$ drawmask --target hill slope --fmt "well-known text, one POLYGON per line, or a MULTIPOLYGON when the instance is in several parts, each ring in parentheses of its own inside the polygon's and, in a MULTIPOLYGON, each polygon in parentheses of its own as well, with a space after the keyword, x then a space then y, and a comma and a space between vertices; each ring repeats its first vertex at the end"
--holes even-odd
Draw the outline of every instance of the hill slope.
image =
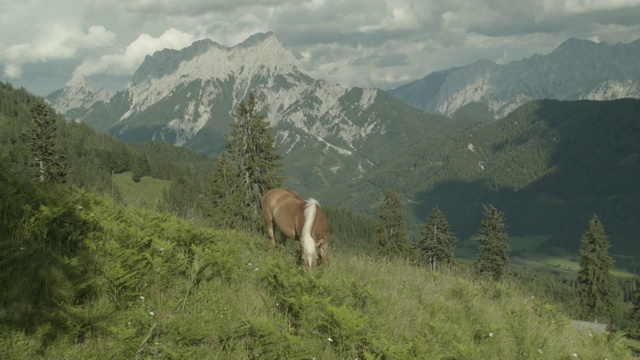
POLYGON ((415 143, 393 162, 382 165, 360 179, 344 184, 330 191, 330 203, 336 206, 352 206, 360 211, 376 212, 375 200, 382 199, 382 189, 395 188, 405 196, 405 203, 412 214, 410 222, 423 221, 433 206, 437 205, 446 215, 458 235, 463 238, 470 236, 479 228, 483 204, 492 203, 505 213, 510 235, 553 234, 548 246, 564 246, 574 251, 593 211, 600 215, 616 248, 637 252, 636 239, 639 232, 637 199, 640 198, 640 158, 640 100, 627 99, 606 102, 586 101, 565 102, 548 100, 527 103, 506 117, 491 123, 476 123, 464 120, 455 120, 441 132, 426 134, 422 140, 415 143))
POLYGON ((332 249, 333 266, 308 272, 296 263, 295 247, 271 249, 265 240, 237 232, 214 231, 168 215, 119 206, 110 199, 68 189, 50 187, 47 193, 21 191, 30 186, 0 172, 0 191, 4 199, 0 214, 8 226, 0 228, 0 271, 12 277, 0 276, 0 302, 7 311, 0 312, 0 357, 13 359, 68 358, 122 357, 217 358, 312 358, 323 359, 350 358, 466 358, 470 359, 556 357, 632 358, 619 342, 619 337, 590 336, 574 328, 561 313, 537 294, 535 298, 508 284, 496 284, 474 279, 458 268, 456 273, 428 271, 399 262, 389 262, 332 249), (35 199, 46 206, 27 208, 35 199))

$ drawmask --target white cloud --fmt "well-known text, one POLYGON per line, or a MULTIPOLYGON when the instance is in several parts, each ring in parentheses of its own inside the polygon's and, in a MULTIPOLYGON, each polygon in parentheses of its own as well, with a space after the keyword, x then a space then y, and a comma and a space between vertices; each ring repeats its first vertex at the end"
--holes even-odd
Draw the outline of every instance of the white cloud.
POLYGON ((148 34, 142 34, 126 47, 123 53, 104 55, 98 58, 87 58, 82 63, 74 72, 74 76, 89 76, 99 74, 124 75, 129 75, 133 73, 142 62, 146 56, 163 49, 180 49, 190 45, 193 41, 197 40, 194 35, 172 28, 170 28, 157 38, 155 38, 148 34))
POLYGON ((19 78, 22 74, 22 66, 26 64, 40 62, 46 62, 50 60, 60 60, 73 58, 82 50, 89 50, 112 45, 116 35, 101 26, 91 26, 86 33, 79 29, 61 24, 54 24, 50 26, 37 38, 32 42, 14 44, 5 49, 0 56, 5 62, 4 75, 12 79, 19 78))
POLYGON ((274 31, 286 47, 300 56, 310 76, 349 86, 370 86, 393 87, 404 81, 420 78, 432 72, 466 64, 485 58, 503 63, 551 51, 569 37, 596 39, 610 43, 634 41, 640 34, 640 0, 557 0, 510 1, 500 0, 454 0, 445 2, 437 0, 145 0, 120 1, 100 0, 70 0, 59 2, 40 0, 18 1, 0 0, 0 62, 5 78, 36 82, 50 74, 49 90, 53 91, 75 69, 75 75, 94 76, 96 81, 117 74, 121 85, 136 69, 146 56, 164 48, 177 49, 190 45, 192 41, 207 37, 225 46, 234 46, 256 32, 274 31))

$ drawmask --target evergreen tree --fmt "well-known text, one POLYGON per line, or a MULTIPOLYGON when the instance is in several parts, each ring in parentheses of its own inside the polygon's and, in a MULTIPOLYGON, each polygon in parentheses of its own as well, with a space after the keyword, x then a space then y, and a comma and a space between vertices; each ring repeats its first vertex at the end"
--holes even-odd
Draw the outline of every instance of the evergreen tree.
POLYGON ((507 244, 508 236, 506 232, 506 226, 504 222, 504 214, 496 209, 492 204, 488 206, 483 206, 485 216, 481 223, 481 229, 474 239, 478 242, 480 253, 475 265, 478 274, 487 276, 496 281, 500 281, 508 271, 509 265, 509 245, 507 244))
MULTIPOLYGON (((627 323, 627 332, 632 338, 636 339, 640 339, 640 290, 635 290, 633 294, 631 301, 633 307, 631 311, 630 316, 627 323)), ((633 281, 637 281, 637 279, 633 281)))
POLYGON ((278 155, 270 125, 262 115, 257 114, 256 101, 253 94, 249 94, 248 103, 241 102, 237 111, 231 132, 226 136, 227 144, 227 155, 221 157, 218 164, 213 192, 214 214, 218 215, 224 214, 223 224, 234 226, 239 226, 248 230, 259 230, 263 228, 263 221, 261 217, 260 202, 264 194, 269 190, 281 186, 283 179, 279 176, 282 156, 278 155))
POLYGON ((217 162, 217 166, 213 176, 211 191, 211 198, 215 200, 210 213, 210 215, 216 225, 222 228, 237 228, 242 226, 242 219, 241 204, 236 187, 239 183, 237 177, 238 173, 229 158, 229 153, 223 152, 220 156, 217 162))
POLYGON ((379 219, 374 232, 374 242, 376 246, 376 250, 379 255, 387 257, 406 257, 410 251, 410 246, 407 237, 406 227, 403 213, 398 195, 393 189, 388 190, 380 207, 379 219))
POLYGON ((579 250, 579 254, 581 258, 577 279, 578 289, 578 301, 582 314, 588 319, 598 319, 598 317, 610 317, 615 315, 620 302, 621 292, 617 282, 611 273, 614 263, 613 258, 607 254, 611 246, 608 237, 605 233, 604 227, 597 215, 593 214, 589 222, 587 230, 582 237, 579 250))
POLYGON ((38 169, 37 178, 41 182, 48 181, 59 182, 61 183, 66 181, 68 169, 68 164, 65 156, 57 145, 56 140, 58 132, 58 128, 57 119, 50 114, 47 106, 39 100, 31 109, 31 118, 22 136, 32 154, 35 165, 38 169))
POLYGON ((422 229, 422 236, 418 243, 418 249, 420 253, 420 257, 422 262, 433 270, 442 264, 451 263, 457 239, 451 232, 451 228, 444 215, 436 205, 432 210, 427 219, 426 223, 422 229))

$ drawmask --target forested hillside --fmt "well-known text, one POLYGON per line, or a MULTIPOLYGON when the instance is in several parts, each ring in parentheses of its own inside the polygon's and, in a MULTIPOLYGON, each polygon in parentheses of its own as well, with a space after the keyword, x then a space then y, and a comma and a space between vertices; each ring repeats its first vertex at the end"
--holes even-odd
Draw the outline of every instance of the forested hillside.
POLYGON ((492 203, 505 213, 510 235, 546 234, 554 237, 545 246, 564 246, 573 251, 591 214, 598 213, 606 225, 616 250, 638 253, 637 238, 640 233, 637 200, 640 196, 640 124, 640 100, 626 99, 606 102, 586 101, 567 102, 546 100, 527 103, 503 119, 487 124, 462 119, 452 120, 450 126, 437 133, 428 133, 396 159, 356 180, 330 190, 329 203, 339 206, 351 206, 359 211, 375 212, 374 199, 381 200, 383 188, 394 188, 403 196, 410 223, 419 224, 436 204, 450 219, 454 231, 462 238, 472 235, 480 221, 483 204, 492 203))
MULTIPOLYGON (((207 206, 202 195, 208 191, 210 175, 214 168, 214 161, 206 156, 198 154, 188 149, 176 147, 163 142, 152 142, 128 145, 106 134, 97 132, 85 124, 65 121, 62 116, 55 115, 53 110, 49 109, 50 114, 57 117, 58 134, 57 141, 70 166, 67 182, 101 193, 107 193, 117 198, 121 198, 113 181, 113 175, 131 171, 134 181, 138 181, 143 175, 171 181, 171 187, 160 204, 148 204, 163 209, 181 212, 188 211, 205 212, 207 206), (202 203, 195 203, 198 198, 203 199, 202 203)), ((31 116, 30 109, 34 104, 45 101, 29 93, 24 89, 14 89, 10 84, 0 83, 0 158, 7 157, 17 171, 33 172, 32 161, 22 138, 26 131, 25 125, 31 116)))

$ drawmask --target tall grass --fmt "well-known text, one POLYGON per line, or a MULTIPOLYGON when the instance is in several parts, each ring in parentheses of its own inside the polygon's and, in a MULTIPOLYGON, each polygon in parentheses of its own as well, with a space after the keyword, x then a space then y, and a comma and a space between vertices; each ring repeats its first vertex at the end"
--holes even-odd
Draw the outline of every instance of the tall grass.
MULTIPOLYGON (((52 226, 86 224, 82 232, 71 232, 78 246, 74 253, 55 252, 60 256, 59 268, 51 264, 48 269, 73 269, 71 278, 62 270, 59 282, 42 282, 39 294, 55 301, 36 314, 57 313, 56 318, 19 316, 10 312, 24 304, 38 309, 38 302, 2 293, 3 309, 0 313, 0 358, 22 359, 45 358, 84 359, 90 358, 299 359, 624 359, 632 357, 617 336, 579 333, 556 307, 537 294, 524 294, 513 284, 478 280, 463 266, 433 272, 398 260, 386 260, 364 255, 353 249, 332 248, 332 265, 307 271, 297 264, 297 248, 293 242, 284 247, 270 248, 262 237, 231 231, 217 231, 168 215, 121 206, 109 199, 83 194, 69 198, 67 212, 50 211, 42 224, 52 226)), ((26 226, 9 233, 14 244, 38 234, 40 241, 45 241, 49 233, 42 225, 37 232, 26 226)), ((2 263, 2 272, 18 269, 37 274, 40 269, 24 265, 42 258, 16 257, 18 263, 2 263)), ((16 285, 33 278, 22 273, 13 273, 16 285)), ((33 216, 26 213, 23 224, 27 224, 33 216)))

